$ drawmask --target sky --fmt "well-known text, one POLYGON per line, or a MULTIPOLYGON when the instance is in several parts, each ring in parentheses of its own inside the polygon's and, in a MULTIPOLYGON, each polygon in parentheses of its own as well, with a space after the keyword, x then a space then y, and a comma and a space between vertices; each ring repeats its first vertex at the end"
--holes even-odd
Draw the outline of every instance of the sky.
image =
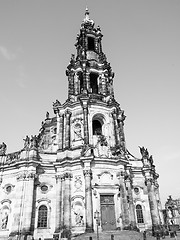
POLYGON ((0 143, 4 142, 8 145, 7 153, 20 150, 23 146, 23 139, 27 135, 38 135, 41 123, 45 118, 47 110, 53 118, 52 104, 57 98, 62 104, 67 98, 67 79, 65 72, 72 53, 76 53, 74 46, 87 5, 90 12, 90 18, 95 21, 96 26, 100 25, 103 36, 103 50, 115 74, 114 83, 115 97, 126 114, 125 127, 126 144, 129 151, 135 156, 140 158, 139 146, 144 146, 153 156, 156 169, 160 176, 159 181, 161 198, 163 205, 170 194, 174 198, 180 198, 180 178, 179 174, 180 164, 180 142, 179 138, 180 130, 180 31, 180 0, 111 0, 75 0, 0 0, 0 132, 0 143))

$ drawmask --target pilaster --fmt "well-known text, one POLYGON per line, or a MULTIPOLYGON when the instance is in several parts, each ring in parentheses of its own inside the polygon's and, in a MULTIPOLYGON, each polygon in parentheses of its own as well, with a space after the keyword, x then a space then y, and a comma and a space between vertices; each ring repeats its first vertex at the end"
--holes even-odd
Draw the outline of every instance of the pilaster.
POLYGON ((62 198, 61 200, 62 196, 62 175, 58 175, 60 174, 56 175, 56 218, 55 233, 59 233, 62 226, 61 218, 62 206, 62 198))
POLYGON ((63 196, 63 208, 64 206, 63 212, 64 220, 63 218, 64 226, 69 229, 71 228, 71 184, 72 174, 68 172, 66 172, 65 174, 64 172, 63 178, 63 182, 64 186, 63 191, 64 191, 63 196))
POLYGON ((160 224, 160 221, 159 216, 157 203, 154 189, 154 180, 151 178, 146 178, 145 183, 147 187, 148 193, 148 195, 150 210, 152 222, 152 225, 155 226, 160 224))
POLYGON ((65 134, 65 149, 71 148, 70 147, 70 118, 72 113, 68 110, 66 110, 65 115, 66 119, 65 134))
POLYGON ((84 143, 85 145, 89 144, 89 139, 88 124, 88 105, 87 100, 82 100, 82 101, 81 105, 82 103, 83 112, 84 128, 84 143))
POLYGON ((136 222, 135 209, 133 201, 132 186, 132 177, 131 175, 127 175, 126 178, 125 183, 127 191, 128 196, 129 212, 130 222, 132 227, 136 227, 136 222))
POLYGON ((128 209, 127 196, 125 184, 124 179, 124 171, 121 171, 118 175, 117 177, 119 178, 120 192, 121 201, 122 215, 122 220, 123 228, 127 227, 127 225, 128 227, 130 222, 129 219, 129 214, 128 209))
POLYGON ((82 172, 84 173, 85 183, 85 208, 86 224, 86 232, 93 232, 93 213, 92 196, 92 188, 91 183, 92 175, 92 171, 90 169, 86 169, 82 172))
POLYGON ((113 120, 114 124, 114 129, 115 141, 115 145, 118 146, 118 136, 117 131, 118 133, 117 119, 117 115, 115 111, 115 109, 112 113, 113 120))

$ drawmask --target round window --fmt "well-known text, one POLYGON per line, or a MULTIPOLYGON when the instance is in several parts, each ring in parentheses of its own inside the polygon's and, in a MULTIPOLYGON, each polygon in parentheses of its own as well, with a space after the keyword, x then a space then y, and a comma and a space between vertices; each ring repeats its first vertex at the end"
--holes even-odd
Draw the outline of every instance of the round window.
POLYGON ((47 192, 48 190, 48 186, 46 185, 42 185, 41 188, 42 193, 43 192, 47 192))
POLYGON ((12 191, 12 186, 8 185, 6 188, 6 192, 9 193, 12 191))
POLYGON ((139 188, 137 187, 136 188, 135 186, 134 191, 137 195, 139 192, 139 188))

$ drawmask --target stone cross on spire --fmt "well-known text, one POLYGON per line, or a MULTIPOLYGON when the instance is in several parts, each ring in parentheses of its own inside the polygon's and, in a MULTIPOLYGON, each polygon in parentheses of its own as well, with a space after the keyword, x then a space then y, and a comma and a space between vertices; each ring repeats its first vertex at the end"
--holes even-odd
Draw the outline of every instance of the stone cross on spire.
POLYGON ((89 11, 87 6, 85 12, 85 17, 83 21, 82 26, 85 27, 85 26, 88 27, 89 26, 94 27, 94 21, 89 18, 89 11))

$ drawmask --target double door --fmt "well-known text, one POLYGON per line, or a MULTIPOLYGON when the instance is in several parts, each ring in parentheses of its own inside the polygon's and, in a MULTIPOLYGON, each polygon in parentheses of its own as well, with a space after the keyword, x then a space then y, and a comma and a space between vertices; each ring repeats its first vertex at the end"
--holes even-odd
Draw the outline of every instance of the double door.
POLYGON ((114 195, 100 195, 101 211, 101 219, 102 229, 105 231, 115 230, 116 228, 115 208, 114 203, 114 195))

